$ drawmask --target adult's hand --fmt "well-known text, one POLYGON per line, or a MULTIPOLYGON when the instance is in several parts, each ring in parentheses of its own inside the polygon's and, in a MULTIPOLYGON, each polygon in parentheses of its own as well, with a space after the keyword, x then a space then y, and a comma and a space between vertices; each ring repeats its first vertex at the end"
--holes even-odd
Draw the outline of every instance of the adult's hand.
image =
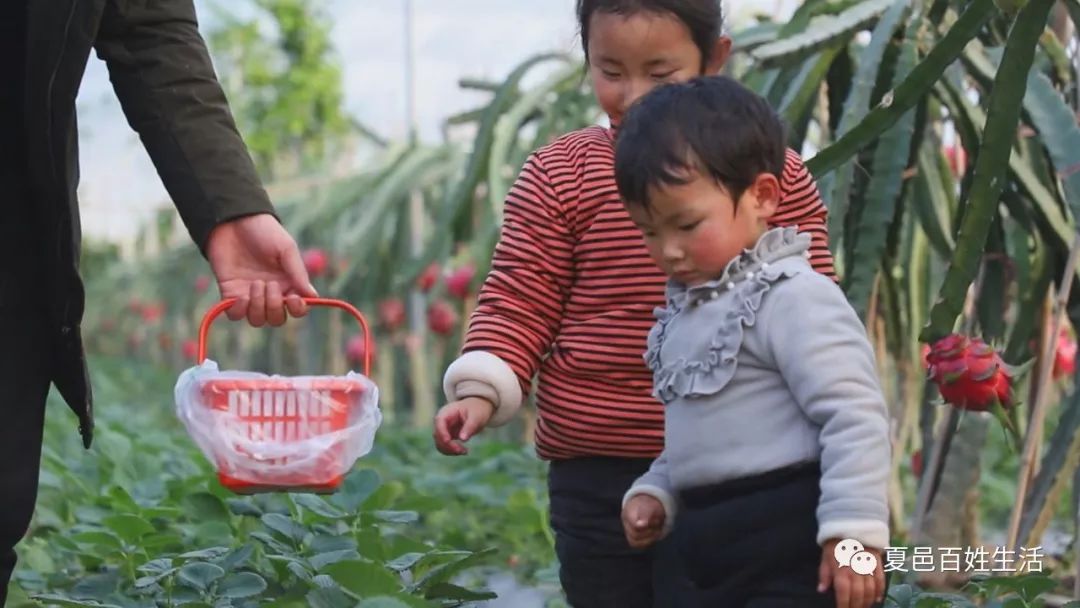
POLYGON ((303 316, 308 310, 301 297, 317 297, 317 292, 311 284, 296 243, 274 216, 265 213, 235 219, 218 225, 210 234, 207 246, 207 257, 218 284, 222 298, 237 298, 237 302, 226 311, 228 318, 238 320, 246 317, 251 325, 257 327, 267 324, 278 326, 284 323, 288 313, 295 317, 303 316))

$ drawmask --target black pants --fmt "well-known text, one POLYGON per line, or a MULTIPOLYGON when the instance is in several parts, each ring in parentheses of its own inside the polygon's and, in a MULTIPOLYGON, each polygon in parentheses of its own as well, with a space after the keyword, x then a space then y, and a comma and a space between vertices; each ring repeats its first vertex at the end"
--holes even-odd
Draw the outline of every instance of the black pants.
POLYGON ((824 594, 816 592, 822 550, 816 541, 817 530, 816 511, 820 494, 820 471, 816 462, 681 493, 682 509, 670 536, 681 561, 697 592, 696 606, 743 606, 751 608, 825 608, 836 605, 832 589, 824 594))
POLYGON ((647 459, 608 458, 596 457, 551 462, 549 473, 550 517, 556 540, 556 551, 560 564, 560 581, 569 603, 575 608, 676 608, 689 605, 691 589, 688 581, 683 577, 671 544, 665 540, 647 550, 632 549, 626 541, 621 522, 622 497, 635 479, 646 471, 652 462, 647 459))
POLYGON ((5 604, 8 584, 16 562, 15 546, 25 534, 31 521, 37 493, 46 397, 50 381, 48 370, 52 350, 44 314, 29 310, 0 307, 0 338, 3 342, 0 352, 0 607, 5 604))

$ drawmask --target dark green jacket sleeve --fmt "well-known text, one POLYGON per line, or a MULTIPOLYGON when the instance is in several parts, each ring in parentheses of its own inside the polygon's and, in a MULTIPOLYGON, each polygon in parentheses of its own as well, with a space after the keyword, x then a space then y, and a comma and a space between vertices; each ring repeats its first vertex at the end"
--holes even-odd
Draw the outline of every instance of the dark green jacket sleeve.
POLYGON ((97 55, 107 63, 112 83, 130 125, 139 135, 192 238, 204 253, 210 231, 221 222, 256 213, 273 212, 273 207, 258 178, 250 156, 238 132, 198 28, 192 0, 108 0, 96 42, 97 55))

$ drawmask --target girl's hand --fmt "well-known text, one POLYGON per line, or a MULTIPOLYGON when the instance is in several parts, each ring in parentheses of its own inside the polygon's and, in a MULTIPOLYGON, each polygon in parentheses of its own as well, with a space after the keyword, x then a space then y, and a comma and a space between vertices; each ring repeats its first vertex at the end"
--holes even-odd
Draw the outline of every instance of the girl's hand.
POLYGON ((627 541, 634 548, 646 548, 661 538, 666 516, 665 510, 661 502, 649 494, 636 494, 626 503, 622 511, 622 520, 627 541))
POLYGON ((477 433, 484 429, 494 412, 495 406, 491 401, 478 397, 469 397, 458 401, 450 403, 440 409, 435 418, 433 436, 436 447, 442 454, 454 456, 468 454, 468 449, 462 444, 477 433))
POLYGON ((842 539, 830 539, 823 546, 822 558, 819 568, 819 582, 818 591, 824 593, 831 587, 835 589, 836 604, 837 608, 867 608, 883 599, 885 584, 882 550, 868 548, 864 549, 876 557, 876 566, 873 573, 864 575, 856 572, 849 566, 841 566, 835 555, 835 547, 842 539))

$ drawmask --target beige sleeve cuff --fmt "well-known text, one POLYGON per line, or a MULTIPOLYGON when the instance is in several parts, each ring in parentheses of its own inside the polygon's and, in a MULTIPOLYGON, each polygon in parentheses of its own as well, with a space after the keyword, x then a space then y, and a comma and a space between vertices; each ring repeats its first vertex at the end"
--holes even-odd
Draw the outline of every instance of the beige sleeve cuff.
POLYGON ((468 397, 480 397, 490 400, 495 406, 495 412, 487 426, 499 426, 507 423, 514 415, 523 403, 523 396, 520 384, 511 367, 500 358, 486 351, 471 351, 456 359, 446 370, 443 380, 443 390, 448 401, 455 401, 468 397))

